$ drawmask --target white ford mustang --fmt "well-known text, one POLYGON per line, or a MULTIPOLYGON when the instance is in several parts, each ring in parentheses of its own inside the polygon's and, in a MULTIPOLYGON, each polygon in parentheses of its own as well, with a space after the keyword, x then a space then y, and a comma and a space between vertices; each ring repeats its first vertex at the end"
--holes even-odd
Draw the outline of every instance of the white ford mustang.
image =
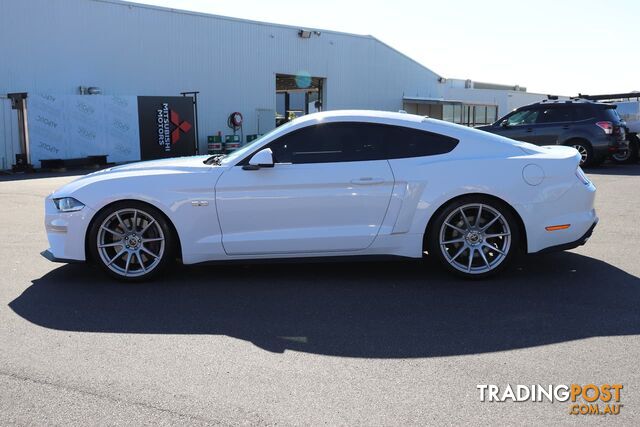
POLYGON ((578 166, 581 157, 575 149, 563 146, 539 147, 457 125, 408 114, 370 111, 334 111, 308 115, 290 122, 228 156, 198 156, 135 163, 92 173, 65 185, 45 199, 46 227, 50 248, 42 254, 54 261, 93 261, 117 279, 136 280, 152 277, 178 259, 187 264, 225 260, 382 255, 421 258, 426 251, 452 272, 468 277, 484 277, 501 270, 519 252, 531 253, 572 248, 585 242, 598 221, 593 205, 596 189, 578 166))

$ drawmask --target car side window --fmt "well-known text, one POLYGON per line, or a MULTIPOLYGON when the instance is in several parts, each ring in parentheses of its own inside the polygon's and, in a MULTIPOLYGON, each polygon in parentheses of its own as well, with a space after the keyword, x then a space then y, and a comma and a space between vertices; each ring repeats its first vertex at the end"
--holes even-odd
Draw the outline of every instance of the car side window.
MULTIPOLYGON (((294 164, 344 162, 379 160, 428 156, 451 152, 457 145, 459 140, 443 135, 408 127, 360 122, 333 122, 308 126, 291 132, 271 142, 268 146, 272 151, 275 163, 290 163, 294 164)), ((240 164, 248 163, 249 157, 240 164)))
POLYGON ((545 108, 541 109, 536 119, 536 123, 552 123, 567 122, 572 121, 572 116, 570 108, 558 107, 552 107, 550 108, 545 108))
POLYGON ((514 126, 532 124, 536 122, 540 110, 534 109, 527 109, 525 110, 521 110, 513 114, 506 119, 509 126, 514 126))
POLYGON ((367 131, 366 123, 335 122, 314 125, 299 129, 283 136, 272 142, 269 146, 272 150, 276 163, 292 163, 296 164, 311 163, 321 163, 378 160, 384 158, 381 140, 376 134, 367 131))

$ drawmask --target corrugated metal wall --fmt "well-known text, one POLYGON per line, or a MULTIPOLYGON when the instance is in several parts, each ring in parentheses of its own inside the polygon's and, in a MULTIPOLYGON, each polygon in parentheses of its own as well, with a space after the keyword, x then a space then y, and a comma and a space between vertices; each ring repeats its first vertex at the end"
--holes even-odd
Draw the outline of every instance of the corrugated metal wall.
POLYGON ((322 35, 304 39, 298 37, 296 28, 193 13, 186 13, 110 0, 4 0, 0 5, 0 93, 23 91, 32 93, 77 94, 79 85, 100 87, 105 95, 175 95, 182 91, 199 90, 200 147, 206 147, 205 135, 220 131, 227 133, 226 118, 232 111, 241 111, 245 117, 244 134, 256 133, 257 109, 275 109, 275 73, 295 74, 304 70, 313 76, 326 77, 325 109, 361 108, 391 110, 402 109, 402 96, 442 97, 442 85, 438 84, 436 74, 372 37, 322 31, 322 35))
POLYGON ((9 169, 15 162, 15 155, 20 153, 19 131, 18 124, 18 118, 17 111, 11 109, 11 100, 3 96, 0 96, 0 170, 9 169))

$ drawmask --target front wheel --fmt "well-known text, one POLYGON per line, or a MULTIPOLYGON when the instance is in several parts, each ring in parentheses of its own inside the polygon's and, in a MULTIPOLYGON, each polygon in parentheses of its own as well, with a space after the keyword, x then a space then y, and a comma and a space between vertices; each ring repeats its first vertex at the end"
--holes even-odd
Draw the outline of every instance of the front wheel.
POLYGON ((89 247, 93 260, 104 270, 113 277, 127 281, 137 281, 147 279, 157 274, 172 261, 174 256, 175 240, 172 230, 164 216, 160 211, 146 204, 132 201, 117 203, 100 212, 94 221, 89 233, 89 247))
POLYGON ((504 204, 489 198, 478 196, 472 196, 459 199, 451 203, 439 212, 432 225, 428 237, 428 244, 429 254, 434 255, 446 269, 465 278, 482 278, 490 276, 505 268, 518 252, 520 243, 520 236, 517 222, 513 214, 504 204))

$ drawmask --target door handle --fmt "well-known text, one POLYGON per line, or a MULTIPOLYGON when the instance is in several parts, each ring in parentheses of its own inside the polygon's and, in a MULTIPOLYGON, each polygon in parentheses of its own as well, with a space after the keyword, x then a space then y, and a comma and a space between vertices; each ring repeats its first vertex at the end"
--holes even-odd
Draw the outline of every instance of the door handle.
POLYGON ((527 127, 526 132, 531 132, 534 130, 532 128, 528 128, 527 127))
POLYGON ((570 126, 569 125, 566 125, 562 126, 562 130, 563 128, 565 130, 570 128, 570 126))
POLYGON ((361 185, 371 185, 380 184, 384 182, 384 179, 380 178, 366 177, 362 177, 362 178, 350 180, 352 184, 361 185))

